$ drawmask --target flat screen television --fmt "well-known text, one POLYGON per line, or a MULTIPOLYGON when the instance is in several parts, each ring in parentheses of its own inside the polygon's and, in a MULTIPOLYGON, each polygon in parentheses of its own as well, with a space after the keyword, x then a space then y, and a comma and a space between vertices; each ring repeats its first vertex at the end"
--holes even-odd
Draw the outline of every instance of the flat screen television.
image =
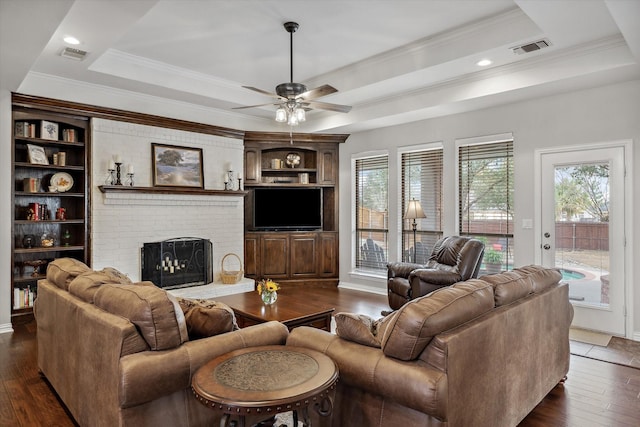
POLYGON ((266 187, 264 188, 254 188, 254 195, 253 226, 255 230, 315 230, 322 229, 322 188, 286 188, 266 187))

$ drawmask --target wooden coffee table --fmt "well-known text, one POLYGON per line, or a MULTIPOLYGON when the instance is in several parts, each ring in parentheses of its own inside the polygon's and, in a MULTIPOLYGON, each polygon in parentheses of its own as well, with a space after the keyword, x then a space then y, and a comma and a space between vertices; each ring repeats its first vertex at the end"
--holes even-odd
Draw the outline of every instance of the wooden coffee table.
POLYGON ((192 379, 192 389, 199 402, 211 409, 222 412, 221 427, 234 426, 244 427, 247 419, 255 421, 267 419, 278 413, 292 411, 295 425, 297 426, 298 411, 302 412, 303 424, 308 427, 310 423, 308 408, 312 407, 325 419, 332 413, 333 399, 338 378, 338 368, 328 356, 314 350, 299 347, 274 345, 239 349, 215 358, 198 369, 192 379))
POLYGON ((279 290, 277 301, 271 305, 265 305, 256 291, 237 294, 214 298, 215 300, 226 304, 233 309, 240 328, 275 320, 285 324, 290 330, 299 326, 310 326, 325 330, 331 331, 331 317, 335 307, 320 305, 306 294, 304 287, 292 287, 279 290))

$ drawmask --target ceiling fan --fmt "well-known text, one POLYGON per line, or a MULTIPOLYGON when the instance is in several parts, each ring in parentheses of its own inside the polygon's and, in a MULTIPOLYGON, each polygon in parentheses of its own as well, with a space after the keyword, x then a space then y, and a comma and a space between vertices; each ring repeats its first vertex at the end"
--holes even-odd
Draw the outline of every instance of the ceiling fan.
POLYGON ((295 22, 285 22, 284 27, 290 35, 290 82, 277 85, 274 93, 250 86, 242 86, 245 88, 277 99, 280 101, 263 104, 239 107, 233 109, 243 109, 260 107, 272 104, 278 106, 276 113, 276 121, 281 122, 285 122, 292 126, 296 125, 305 120, 305 111, 313 109, 319 109, 345 113, 349 112, 352 107, 348 106, 316 101, 316 99, 329 94, 337 92, 337 89, 329 85, 323 85, 314 89, 308 90, 304 84, 293 82, 293 33, 299 28, 299 24, 295 22))

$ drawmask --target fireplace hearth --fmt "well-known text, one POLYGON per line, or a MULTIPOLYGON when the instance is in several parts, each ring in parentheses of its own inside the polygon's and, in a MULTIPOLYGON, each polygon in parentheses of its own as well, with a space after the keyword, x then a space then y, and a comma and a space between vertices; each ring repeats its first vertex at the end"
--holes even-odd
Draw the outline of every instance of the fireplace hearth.
POLYGON ((142 280, 152 282, 157 286, 164 289, 170 289, 203 285, 213 282, 213 275, 212 260, 213 250, 211 241, 206 239, 187 237, 180 237, 157 242, 144 243, 141 250, 142 280))

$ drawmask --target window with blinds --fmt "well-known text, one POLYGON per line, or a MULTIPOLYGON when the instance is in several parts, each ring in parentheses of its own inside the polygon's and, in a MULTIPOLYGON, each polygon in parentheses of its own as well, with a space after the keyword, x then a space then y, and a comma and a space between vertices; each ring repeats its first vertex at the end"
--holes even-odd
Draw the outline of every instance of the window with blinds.
POLYGON ((443 151, 442 147, 411 152, 402 153, 401 160, 402 211, 403 215, 402 228, 402 259, 407 262, 426 263, 433 247, 437 240, 442 237, 442 191, 443 151), (413 224, 413 219, 405 219, 408 202, 413 199, 419 202, 426 217, 416 219, 416 230, 414 235, 413 224))
POLYGON ((388 256, 388 155, 377 156, 359 159, 355 160, 356 224, 356 246, 355 250, 356 268, 380 270, 386 271, 386 264, 388 256))
POLYGON ((476 237, 485 243, 485 252, 482 267, 487 274, 512 268, 513 253, 513 141, 499 142, 460 146, 458 150, 459 196, 459 234, 476 237))

